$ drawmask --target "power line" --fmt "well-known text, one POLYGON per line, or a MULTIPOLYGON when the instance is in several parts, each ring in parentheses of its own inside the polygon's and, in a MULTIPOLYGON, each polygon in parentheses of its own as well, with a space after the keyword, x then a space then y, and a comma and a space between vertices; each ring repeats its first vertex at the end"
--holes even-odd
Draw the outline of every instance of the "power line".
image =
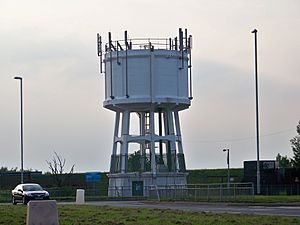
MULTIPOLYGON (((248 136, 250 137, 245 137, 229 139, 225 139, 209 140, 194 140, 188 141, 190 140, 185 140, 185 142, 202 143, 215 143, 232 142, 237 142, 248 141, 256 138, 256 136, 248 136)), ((269 133, 261 135, 260 136, 261 138, 265 137, 278 135, 284 133, 291 132, 289 131, 295 130, 294 128, 292 129, 287 129, 279 131, 269 133)))

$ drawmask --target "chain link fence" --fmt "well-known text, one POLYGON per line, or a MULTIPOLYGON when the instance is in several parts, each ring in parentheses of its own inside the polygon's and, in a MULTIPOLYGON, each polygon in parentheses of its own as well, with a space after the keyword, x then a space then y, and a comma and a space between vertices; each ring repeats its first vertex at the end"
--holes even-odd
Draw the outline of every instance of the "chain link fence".
MULTIPOLYGON (((56 200, 59 201, 75 201, 76 199, 76 193, 77 189, 82 189, 82 188, 74 187, 61 187, 59 188, 46 188, 44 189, 48 191, 50 195, 50 199, 56 200)), ((88 201, 107 199, 107 188, 102 188, 97 187, 93 188, 83 188, 85 190, 85 199, 88 201)), ((11 190, 0 190, 0 203, 7 203, 12 201, 11 190)))
MULTIPOLYGON (((229 187, 227 183, 222 183, 220 184, 196 184, 180 185, 158 186, 153 186, 143 187, 143 194, 149 197, 140 197, 146 200, 146 198, 158 200, 177 200, 200 201, 252 201, 256 192, 256 187, 251 183, 231 183, 229 187)), ((85 201, 102 200, 108 199, 108 187, 92 187, 72 187, 50 188, 45 188, 50 194, 51 199, 59 201, 75 201, 77 189, 85 189, 85 201)), ((296 195, 300 195, 300 185, 262 185, 261 188, 262 195, 285 196, 296 195)), ((110 191, 116 191, 115 198, 118 199, 130 199, 130 197, 122 197, 125 192, 132 193, 132 187, 121 187, 110 191)), ((6 203, 11 202, 11 190, 4 189, 0 190, 0 203, 6 203)), ((139 197, 134 195, 133 199, 139 197)))
POLYGON ((179 200, 202 201, 225 201, 250 200, 254 200, 254 188, 253 183, 233 183, 227 184, 221 183, 223 184, 204 184, 182 185, 155 186, 149 186, 149 198, 153 199, 162 200, 179 200))
MULTIPOLYGON (((264 195, 300 195, 300 184, 285 184, 281 185, 261 185, 261 194, 264 195)), ((255 189, 256 191, 256 188, 255 189)))

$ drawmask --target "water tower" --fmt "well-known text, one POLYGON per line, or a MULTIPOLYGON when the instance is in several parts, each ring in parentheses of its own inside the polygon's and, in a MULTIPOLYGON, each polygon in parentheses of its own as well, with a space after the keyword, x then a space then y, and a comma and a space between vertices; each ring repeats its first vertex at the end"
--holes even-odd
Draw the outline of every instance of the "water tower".
POLYGON ((186 169, 182 143, 179 116, 179 111, 189 108, 192 99, 191 58, 192 37, 185 30, 179 29, 179 35, 174 38, 129 38, 126 30, 124 34, 124 40, 112 40, 112 34, 108 32, 108 40, 107 44, 102 44, 102 38, 98 33, 98 55, 100 59, 100 71, 105 77, 105 99, 103 103, 104 107, 115 112, 115 120, 112 152, 110 166, 108 196, 148 196, 148 186, 154 185, 158 186, 180 184, 186 184, 186 169), (135 127, 135 133, 131 130, 135 127))

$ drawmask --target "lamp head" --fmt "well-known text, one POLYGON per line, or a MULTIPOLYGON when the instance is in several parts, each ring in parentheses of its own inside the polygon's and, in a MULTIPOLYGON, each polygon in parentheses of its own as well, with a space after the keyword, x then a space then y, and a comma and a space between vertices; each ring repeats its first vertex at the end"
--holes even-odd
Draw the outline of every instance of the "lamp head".
POLYGON ((230 150, 228 149, 223 149, 223 152, 228 151, 230 150))
POLYGON ((257 33, 257 30, 255 29, 250 33, 257 33))
POLYGON ((15 75, 14 79, 22 80, 22 77, 16 76, 15 75))

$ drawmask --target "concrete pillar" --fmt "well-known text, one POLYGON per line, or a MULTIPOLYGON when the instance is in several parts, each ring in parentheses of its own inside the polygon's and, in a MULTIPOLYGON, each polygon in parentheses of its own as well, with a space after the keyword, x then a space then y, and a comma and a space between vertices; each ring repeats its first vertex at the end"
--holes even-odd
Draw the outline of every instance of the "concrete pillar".
POLYGON ((180 172, 184 172, 186 171, 185 156, 184 158, 182 143, 181 132, 179 119, 179 115, 178 111, 176 111, 174 112, 174 116, 176 131, 177 140, 178 150, 177 156, 178 164, 178 169, 180 172))
MULTIPOLYGON (((140 152, 141 158, 140 162, 141 166, 141 171, 145 171, 145 167, 146 153, 146 143, 144 139, 142 142, 141 140, 140 147, 140 152)), ((143 112, 141 113, 139 113, 140 127, 140 135, 144 137, 145 139, 145 124, 146 126, 145 119, 145 113, 143 112)))
POLYGON ((168 124, 169 134, 171 138, 170 145, 171 150, 172 164, 172 171, 178 171, 177 159, 176 150, 176 140, 174 128, 173 116, 172 111, 167 111, 168 119, 168 124))
POLYGON ((150 132, 151 140, 150 144, 151 160, 151 170, 153 175, 156 175, 156 168, 155 151, 155 142, 154 138, 155 134, 154 119, 154 112, 152 111, 150 111, 149 120, 150 118, 150 132))
POLYGON ((174 112, 174 117, 175 123, 176 133, 178 145, 178 153, 181 153, 182 155, 183 151, 182 145, 181 132, 179 118, 178 111, 174 112))
POLYGON ((117 144, 118 144, 117 142, 119 130, 120 112, 116 112, 115 122, 114 133, 113 142, 113 146, 111 158, 110 171, 112 173, 116 173, 118 171, 117 164, 117 144))
POLYGON ((121 173, 126 173, 127 171, 128 152, 128 142, 129 130, 130 116, 130 112, 127 110, 123 112, 122 121, 121 137, 122 141, 121 146, 121 173))

